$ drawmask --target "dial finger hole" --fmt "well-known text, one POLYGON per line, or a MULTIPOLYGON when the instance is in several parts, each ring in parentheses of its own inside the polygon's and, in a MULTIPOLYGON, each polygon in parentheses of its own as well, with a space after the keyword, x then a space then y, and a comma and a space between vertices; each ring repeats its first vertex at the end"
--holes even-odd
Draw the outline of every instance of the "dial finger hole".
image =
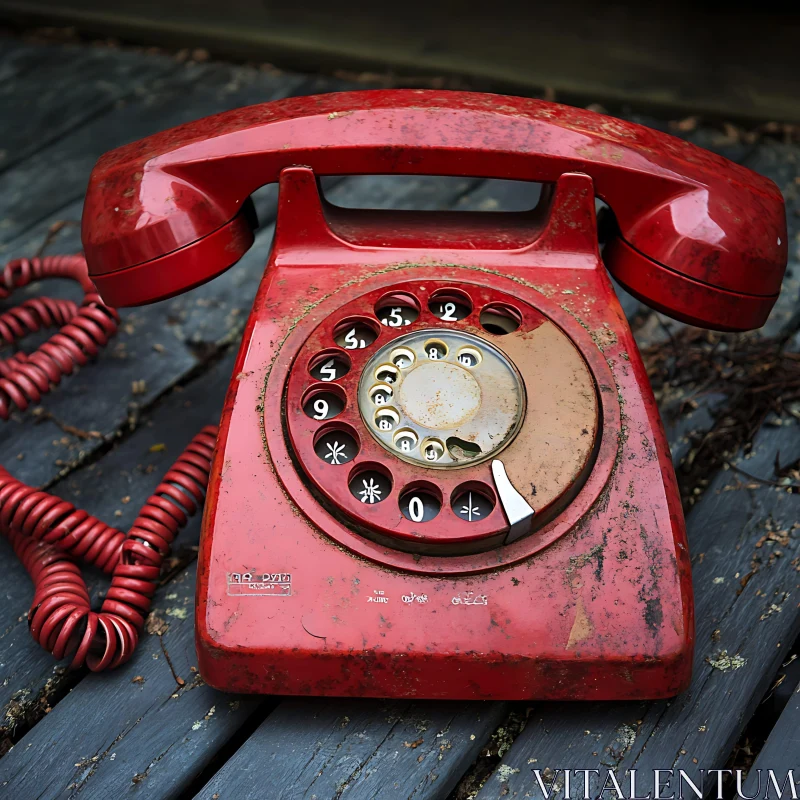
POLYGON ((407 488, 400 497, 399 504, 401 512, 405 518, 413 522, 420 523, 432 520, 439 514, 442 505, 441 492, 433 484, 419 483, 407 488))
POLYGON ((415 449, 420 439, 414 430, 406 428, 396 432, 393 438, 393 442, 396 449, 402 453, 409 453, 415 449))
POLYGON ((491 489, 483 484, 471 483, 457 488, 453 493, 451 503, 452 511, 460 518, 468 522, 476 522, 487 518, 494 508, 495 502, 491 489))
POLYGON ((359 466, 351 475, 348 484, 351 494, 359 500, 362 504, 371 505, 381 502, 392 492, 392 479, 390 473, 380 464, 365 464, 359 466))
POLYGON ((505 335, 515 331, 519 328, 522 318, 521 313, 515 308, 508 304, 502 303, 494 303, 486 306, 482 309, 480 316, 480 322, 483 328, 488 332, 497 335, 505 335))
POLYGON ((329 387, 312 387, 303 397, 302 405, 304 413, 312 419, 320 421, 330 419, 341 413, 345 406, 345 394, 337 385, 329 387))
POLYGON ((439 340, 430 340, 424 344, 424 351, 428 359, 433 360, 443 360, 447 355, 448 349, 445 343, 439 340))
POLYGON ((440 440, 433 437, 429 437, 422 441, 421 450, 425 461, 433 463, 439 461, 445 452, 445 444, 440 440))
POLYGON ((408 348, 402 347, 392 351, 390 355, 390 359, 394 365, 401 369, 406 369, 414 363, 416 357, 413 351, 408 348))
POLYGON ((385 383, 380 383, 375 385, 370 389, 369 394, 371 401, 377 406, 382 406, 388 404, 393 396, 393 390, 391 386, 385 383))
POLYGON ((392 408, 383 408, 375 413, 375 425, 379 431, 392 431, 399 423, 400 417, 397 411, 392 408))
POLYGON ((467 317, 472 311, 473 306, 469 295, 459 289, 442 289, 433 293, 429 302, 429 309, 435 316, 444 321, 458 321, 467 317))
POLYGON ((394 384, 397 382, 399 375, 399 368, 390 364, 381 364, 375 371, 375 376, 378 381, 387 384, 394 384))
POLYGON ((449 436, 446 441, 446 445, 449 453, 456 462, 464 461, 475 458, 481 455, 483 449, 476 442, 468 441, 456 436, 449 436))
POLYGON ((382 325, 392 328, 397 328, 409 325, 418 319, 420 311, 419 303, 415 297, 406 293, 392 293, 381 298, 375 306, 375 312, 382 325))
POLYGON ((457 361, 463 366, 470 368, 478 366, 482 360, 482 356, 477 348, 465 347, 460 349, 457 356, 457 361))
POLYGON ((349 358, 344 354, 338 351, 332 350, 328 350, 320 353, 313 357, 309 365, 309 370, 311 375, 318 380, 329 382, 337 380, 349 372, 351 364, 349 358))
POLYGON ((319 458, 331 465, 338 466, 352 461, 359 452, 358 441, 354 433, 348 427, 329 428, 321 432, 315 437, 314 448, 315 452, 319 458))
POLYGON ((337 324, 333 332, 335 343, 347 350, 365 349, 377 339, 379 332, 377 324, 369 318, 363 317, 352 317, 344 320, 337 324))

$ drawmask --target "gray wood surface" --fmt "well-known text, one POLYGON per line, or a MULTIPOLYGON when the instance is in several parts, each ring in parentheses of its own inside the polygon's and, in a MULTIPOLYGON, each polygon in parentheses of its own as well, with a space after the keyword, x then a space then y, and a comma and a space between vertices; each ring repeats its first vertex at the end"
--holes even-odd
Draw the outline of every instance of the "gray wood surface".
POLYGON ((5 170, 106 110, 112 107, 151 82, 153 78, 179 70, 179 64, 165 56, 145 56, 140 53, 73 46, 57 48, 58 58, 54 54, 11 80, 0 81, 0 104, 13 120, 13 124, 4 125, 0 133, 0 170, 5 170), (66 71, 71 76, 68 82, 61 80, 66 71))
POLYGON ((330 71, 345 69, 387 72, 411 83, 420 75, 456 78, 451 83, 513 87, 524 93, 554 91, 559 99, 635 104, 674 113, 676 109, 715 113, 726 118, 747 116, 768 120, 798 121, 798 77, 793 58, 800 25, 797 9, 784 3, 779 19, 775 7, 737 3, 726 6, 723 14, 715 3, 633 3, 628 0, 608 0, 601 9, 587 0, 563 0, 558 3, 486 3, 479 0, 435 3, 410 1, 392 6, 389 12, 383 4, 344 3, 333 8, 324 0, 307 0, 301 6, 267 0, 194 0, 190 3, 164 3, 160 0, 125 0, 111 5, 103 0, 0 0, 0 18, 30 25, 73 25, 93 35, 123 37, 129 41, 189 48, 204 47, 221 56, 240 57, 304 69, 318 65, 330 71))
POLYGON ((789 770, 793 772, 798 794, 800 794, 800 718, 800 684, 797 684, 790 699, 749 771, 747 779, 743 787, 743 794, 752 797, 758 792, 766 792, 768 786, 774 797, 775 793, 768 772, 772 770, 779 784, 783 783, 789 770))
MULTIPOLYGON (((199 522, 196 518, 181 536, 154 604, 163 634, 146 633, 133 661, 113 673, 99 676, 67 674, 30 640, 25 617, 32 591, 26 574, 0 539, 0 741, 15 745, 0 761, 0 795, 18 798, 192 797, 447 798, 513 709, 524 716, 526 707, 503 703, 424 703, 232 697, 208 689, 195 672, 192 602, 199 522)), ((721 766, 798 632, 795 594, 798 497, 766 485, 755 486, 731 470, 719 472, 689 517, 698 609, 698 644, 693 689, 670 704, 539 704, 478 797, 521 796, 532 789, 532 767, 605 764, 646 769, 668 762, 687 768, 721 766), (773 558, 774 543, 755 546, 766 530, 791 529, 784 556, 773 558), (754 568, 759 567, 742 590, 740 579, 754 568)), ((124 311, 120 335, 97 361, 66 380, 40 404, 44 413, 20 412, 0 428, 1 461, 26 482, 43 485, 125 530, 171 461, 199 427, 218 418, 238 339, 267 258, 275 212, 275 189, 266 188, 255 199, 262 224, 255 245, 235 268, 210 284, 154 306, 124 311), (145 392, 134 395, 130 384, 144 379, 145 392)), ((184 65, 127 51, 41 48, 0 39, 0 103, 22 110, 27 102, 12 87, 33 91, 40 80, 49 99, 30 115, 16 114, 20 129, 0 123, 0 140, 12 143, 7 169, 0 168, 0 260, 36 252, 54 222, 79 220, 82 193, 92 163, 104 150, 159 129, 225 108, 301 92, 326 91, 344 84, 216 64, 184 65), (61 99, 53 89, 60 67, 76 79, 61 99), (49 134, 41 130, 59 107, 68 115, 49 134)), ((384 208, 522 209, 534 204, 536 188, 516 183, 373 176, 328 182, 327 195, 338 204, 384 208)), ((686 135, 775 178, 788 194, 792 241, 798 241, 797 147, 767 139, 756 143, 722 141, 700 127, 686 135)), ((769 479, 777 451, 784 465, 800 457, 800 431, 795 424, 763 427, 750 454, 738 462, 749 472, 769 479)), ((708 431, 726 403, 723 395, 705 395, 694 411, 667 409, 667 429, 676 462, 687 454, 690 431, 708 431)), ((765 332, 773 334, 797 329, 797 246, 783 296, 765 332)), ((637 333, 640 346, 665 336, 661 322, 651 313, 637 333)), ((50 251, 71 252, 80 248, 77 227, 65 226, 50 251)), ((99 600, 107 584, 102 575, 88 574, 92 595, 99 600)), ((630 316, 642 311, 635 300, 623 299, 630 316)))
POLYGON ((62 58, 62 52, 57 47, 47 48, 23 42, 22 40, 5 35, 0 35, 0 82, 4 82, 10 79, 17 79, 28 71, 36 68, 49 61, 57 62, 62 58))

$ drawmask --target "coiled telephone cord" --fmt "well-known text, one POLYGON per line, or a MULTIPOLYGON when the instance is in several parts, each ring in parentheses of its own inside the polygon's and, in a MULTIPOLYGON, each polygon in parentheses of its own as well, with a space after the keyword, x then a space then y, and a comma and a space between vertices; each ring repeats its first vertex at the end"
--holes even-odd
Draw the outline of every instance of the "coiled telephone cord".
MULTIPOLYGON (((92 672, 115 667, 129 660, 137 643, 159 581, 161 566, 176 536, 204 501, 218 428, 208 425, 195 436, 147 501, 126 535, 60 498, 24 484, 0 466, 0 531, 9 541, 33 580, 35 592, 28 619, 32 637, 58 659, 69 657, 72 669, 86 665, 92 672), (92 611, 88 590, 76 562, 80 559, 111 574, 111 585, 99 612, 92 611)), ((84 292, 82 304, 44 297, 30 299, 0 315, 0 344, 12 345, 26 334, 54 326, 60 329, 32 354, 17 353, 0 362, 0 419, 7 420, 14 409, 24 410, 98 352, 116 332, 120 318, 116 311, 103 303, 90 280, 85 259, 78 255, 13 260, 7 264, 0 278, 0 301, 35 280, 64 277, 79 282, 84 292)))

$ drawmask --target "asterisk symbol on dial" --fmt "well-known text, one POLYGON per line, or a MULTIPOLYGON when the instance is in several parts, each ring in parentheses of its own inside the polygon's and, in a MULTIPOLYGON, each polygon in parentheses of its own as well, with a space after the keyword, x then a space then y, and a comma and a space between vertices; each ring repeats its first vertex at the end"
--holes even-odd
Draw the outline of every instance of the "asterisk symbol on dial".
POLYGON ((375 503, 381 499, 382 491, 373 478, 369 478, 369 480, 363 478, 362 482, 364 489, 358 492, 361 496, 361 503, 375 503))
POLYGON ((339 459, 342 457, 346 458, 345 450, 346 448, 344 444, 340 444, 337 440, 332 443, 327 443, 327 447, 329 451, 324 457, 331 460, 331 464, 338 465, 342 463, 339 459))
POLYGON ((473 506, 472 499, 472 494, 471 491, 468 495, 467 504, 462 506, 460 514, 467 516, 468 521, 472 521, 474 517, 478 517, 481 515, 478 506, 473 506))

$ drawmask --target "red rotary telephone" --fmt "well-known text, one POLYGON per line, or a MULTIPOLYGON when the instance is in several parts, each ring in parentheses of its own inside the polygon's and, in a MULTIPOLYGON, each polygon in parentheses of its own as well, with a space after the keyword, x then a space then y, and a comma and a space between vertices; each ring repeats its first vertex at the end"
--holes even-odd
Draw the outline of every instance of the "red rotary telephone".
MULTIPOLYGON (((104 155, 93 171, 84 209, 83 240, 91 278, 105 301, 117 307, 152 302, 187 290, 231 267, 252 244, 255 221, 248 195, 267 182, 280 182, 275 240, 234 369, 211 467, 200 554, 196 625, 201 674, 214 687, 240 692, 445 698, 629 699, 673 696, 689 682, 693 639, 690 569, 683 518, 667 445, 646 373, 598 251, 594 198, 604 200, 615 214, 615 234, 604 250, 605 267, 634 295, 674 318, 719 330, 745 330, 762 326, 778 295, 788 255, 782 195, 771 181, 674 137, 598 114, 534 100, 456 92, 396 90, 302 97, 227 112, 159 134, 104 155), (357 211, 333 207, 319 195, 319 176, 390 173, 508 178, 546 183, 538 208, 527 213, 357 211)), ((59 655, 76 653, 93 668, 119 663, 131 654, 168 543, 200 497, 209 466, 210 431, 161 485, 126 539, 107 538, 106 563, 114 570, 113 599, 98 616, 74 604, 66 612, 46 593, 32 612, 36 638, 59 655)), ((30 522, 20 501, 2 518, 22 544, 40 539, 76 553, 74 523, 49 534, 44 514, 30 522)))

